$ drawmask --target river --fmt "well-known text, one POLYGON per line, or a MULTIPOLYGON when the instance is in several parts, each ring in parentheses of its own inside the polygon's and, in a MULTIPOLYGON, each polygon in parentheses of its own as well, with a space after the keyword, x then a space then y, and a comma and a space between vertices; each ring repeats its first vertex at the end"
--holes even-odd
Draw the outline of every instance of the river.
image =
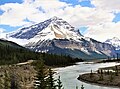
POLYGON ((95 64, 91 63, 80 62, 75 65, 64 67, 57 68, 53 69, 58 73, 54 76, 57 77, 59 75, 61 76, 61 80, 64 87, 64 89, 76 89, 76 86, 78 86, 78 89, 82 89, 80 88, 82 84, 85 88, 86 89, 120 89, 120 88, 114 87, 109 87, 97 85, 93 84, 87 83, 77 80, 77 77, 81 74, 88 73, 92 70, 91 69, 94 71, 95 71, 99 68, 107 67, 116 65, 120 64, 120 63, 114 63, 116 62, 112 63, 99 63, 95 64))

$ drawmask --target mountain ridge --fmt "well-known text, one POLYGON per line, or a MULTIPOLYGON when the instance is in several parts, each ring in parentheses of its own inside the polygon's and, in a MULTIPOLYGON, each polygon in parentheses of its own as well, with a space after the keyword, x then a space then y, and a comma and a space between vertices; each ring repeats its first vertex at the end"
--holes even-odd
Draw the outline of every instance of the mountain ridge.
POLYGON ((115 50, 120 50, 120 39, 116 37, 112 37, 114 38, 108 39, 104 42, 112 45, 117 49, 115 50))
MULTIPOLYGON (((32 25, 33 26, 23 28, 18 30, 18 31, 8 35, 10 36, 10 37, 22 39, 28 39, 29 41, 26 45, 25 43, 25 47, 35 51, 38 52, 58 53, 61 54, 73 56, 76 57, 74 56, 78 53, 77 52, 80 53, 82 52, 86 54, 86 56, 87 56, 91 55, 93 58, 97 58, 96 55, 101 55, 101 58, 104 58, 102 57, 103 55, 105 59, 107 56, 111 56, 115 55, 114 48, 112 45, 105 43, 100 42, 88 37, 84 37, 79 31, 79 29, 77 29, 69 24, 69 23, 60 18, 56 17, 54 17, 38 24, 32 25), (71 53, 66 52, 69 50, 71 50, 71 53), (62 52, 57 52, 57 50, 55 49, 57 49, 62 52), (76 51, 77 49, 77 51, 75 55, 73 52, 76 51), (68 50, 65 52, 65 54, 63 50, 68 50), (71 54, 72 52, 74 54, 71 54), (94 55, 91 54, 95 53, 94 54, 94 55)), ((84 56, 85 58, 85 55, 84 56)), ((80 59, 80 56, 79 57, 80 59)))

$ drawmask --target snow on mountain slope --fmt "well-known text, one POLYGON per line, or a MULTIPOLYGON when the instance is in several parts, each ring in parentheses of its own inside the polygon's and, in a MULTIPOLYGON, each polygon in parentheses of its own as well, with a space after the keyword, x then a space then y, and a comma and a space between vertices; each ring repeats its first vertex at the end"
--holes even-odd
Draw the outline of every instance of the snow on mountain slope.
POLYGON ((25 27, 9 34, 7 35, 10 37, 17 39, 21 39, 28 40, 25 42, 27 42, 25 46, 26 47, 35 51, 40 52, 56 53, 61 54, 68 55, 76 57, 86 57, 87 55, 87 60, 89 57, 94 58, 100 57, 102 58, 108 56, 110 56, 115 55, 114 48, 112 45, 106 43, 102 43, 88 37, 84 37, 84 36, 80 34, 79 30, 72 26, 67 22, 62 19, 57 17, 53 17, 43 22, 27 27, 25 27), (82 56, 83 55, 85 56, 82 56))
POLYGON ((17 31, 12 32, 8 34, 8 40, 10 37, 10 41, 12 39, 16 39, 12 41, 16 41, 17 43, 19 42, 20 45, 23 44, 23 41, 26 40, 25 42, 27 43, 29 39, 29 42, 31 42, 35 43, 39 41, 39 40, 43 41, 44 40, 61 39, 71 39, 71 38, 75 40, 77 40, 82 37, 84 37, 80 34, 79 30, 77 30, 72 26, 68 23, 62 19, 55 16, 54 17, 47 20, 43 22, 33 25, 29 27, 25 27, 17 30, 17 31), (17 41, 18 39, 19 41, 17 41))
POLYGON ((77 36, 82 34, 80 34, 76 32, 75 33, 75 28, 73 27, 68 23, 60 18, 56 17, 52 17, 54 18, 51 18, 45 21, 38 24, 33 25, 29 27, 27 27, 20 29, 19 30, 14 32, 10 34, 9 33, 10 37, 24 39, 30 39, 35 37, 36 40, 39 36, 41 39, 47 39, 45 40, 50 39, 59 38, 57 39, 62 38, 64 39, 65 38, 69 39, 67 38, 74 38, 79 37, 77 36))
POLYGON ((108 39, 104 42, 107 43, 111 44, 117 49, 115 50, 120 50, 120 39, 116 37, 111 38, 113 39, 108 39))

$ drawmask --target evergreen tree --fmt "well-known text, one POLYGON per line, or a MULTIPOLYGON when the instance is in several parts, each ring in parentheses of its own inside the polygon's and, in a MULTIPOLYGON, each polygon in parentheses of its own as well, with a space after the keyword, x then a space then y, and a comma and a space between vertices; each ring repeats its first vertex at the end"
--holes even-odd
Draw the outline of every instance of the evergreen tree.
POLYGON ((58 89, 62 89, 62 85, 63 87, 61 80, 60 81, 60 76, 59 76, 57 81, 57 85, 58 89))
POLYGON ((55 81, 57 80, 54 80, 53 76, 53 72, 50 67, 48 77, 48 89, 56 89, 55 81))
POLYGON ((119 67, 115 66, 115 75, 118 76, 118 68, 119 67))
POLYGON ((78 86, 76 86, 76 89, 78 89, 78 86))
POLYGON ((107 71, 108 76, 110 73, 109 68, 107 71))
POLYGON ((90 78, 94 77, 93 76, 93 73, 91 69, 90 78))
POLYGON ((45 67, 43 63, 44 62, 39 61, 35 62, 34 66, 35 65, 36 66, 37 74, 35 81, 35 85, 36 89, 46 89, 47 85, 47 80, 46 82, 47 75, 47 71, 46 73, 45 67))
POLYGON ((97 73, 100 74, 100 70, 98 68, 97 73))
POLYGON ((82 84, 81 89, 84 89, 84 86, 82 84))
POLYGON ((101 68, 101 71, 99 79, 101 82, 103 79, 103 70, 101 68))
POLYGON ((113 73, 111 71, 109 81, 112 82, 114 78, 113 77, 113 73))

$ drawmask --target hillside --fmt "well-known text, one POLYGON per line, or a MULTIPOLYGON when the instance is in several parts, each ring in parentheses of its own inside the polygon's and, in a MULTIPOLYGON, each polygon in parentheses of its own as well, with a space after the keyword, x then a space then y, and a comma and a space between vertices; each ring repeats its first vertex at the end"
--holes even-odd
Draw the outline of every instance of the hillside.
POLYGON ((43 60, 46 65, 54 66, 57 65, 62 65, 60 66, 64 65, 68 65, 74 63, 78 61, 84 61, 81 59, 77 59, 77 58, 75 59, 68 56, 59 55, 59 56, 57 55, 44 53, 40 53, 32 51, 21 46, 13 42, 12 42, 5 40, 0 40, 0 65, 9 64, 11 64, 23 62, 30 60, 43 60))
POLYGON ((33 54, 35 53, 31 51, 13 42, 5 40, 0 40, 0 64, 6 64, 17 63, 26 61, 30 59, 36 59, 34 57, 37 55, 33 54))

